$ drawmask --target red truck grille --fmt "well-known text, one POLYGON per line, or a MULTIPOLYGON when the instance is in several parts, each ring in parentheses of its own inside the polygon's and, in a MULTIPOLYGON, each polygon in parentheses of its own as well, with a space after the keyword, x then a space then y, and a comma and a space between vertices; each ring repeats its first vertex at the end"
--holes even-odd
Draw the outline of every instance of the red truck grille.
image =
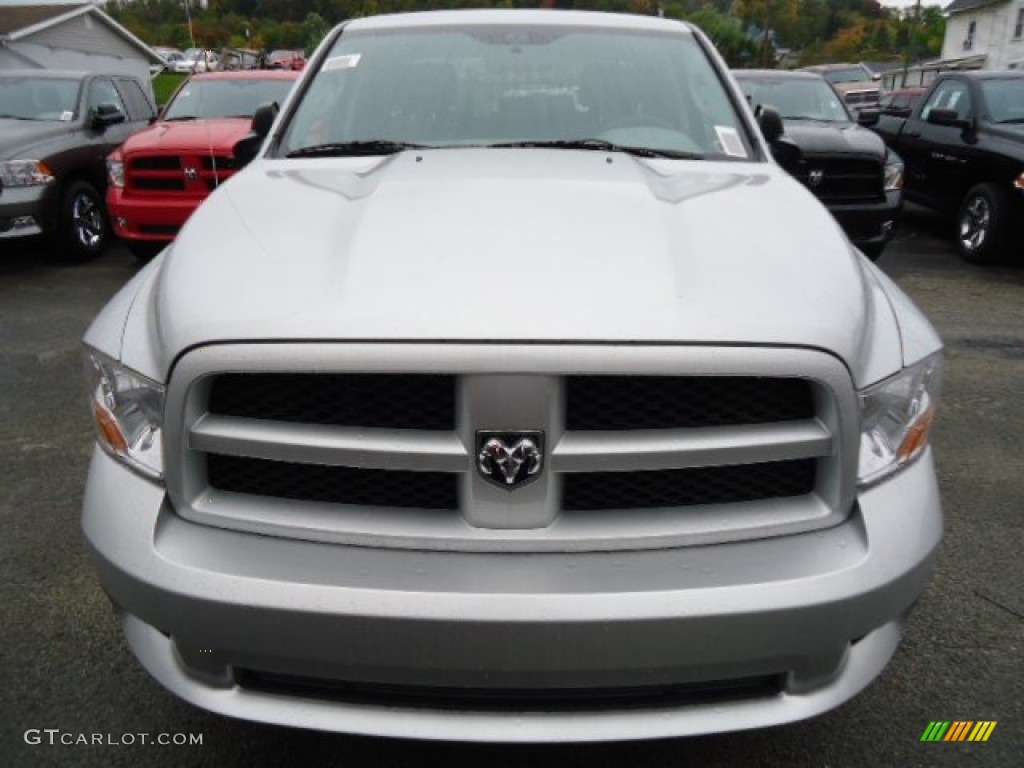
POLYGON ((157 195, 175 193, 175 197, 189 197, 204 198, 214 189, 238 170, 237 160, 229 155, 154 155, 150 156, 136 156, 129 158, 126 168, 126 189, 130 192, 157 195))

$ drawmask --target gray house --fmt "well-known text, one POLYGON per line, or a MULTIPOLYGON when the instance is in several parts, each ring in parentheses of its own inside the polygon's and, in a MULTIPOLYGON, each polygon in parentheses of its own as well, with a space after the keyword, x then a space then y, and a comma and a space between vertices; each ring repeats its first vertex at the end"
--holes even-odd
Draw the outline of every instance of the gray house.
POLYGON ((71 5, 67 4, 27 5, 0 5, 0 71, 12 69, 53 69, 108 72, 134 75, 150 89, 150 65, 163 64, 159 56, 147 45, 93 4, 71 5))

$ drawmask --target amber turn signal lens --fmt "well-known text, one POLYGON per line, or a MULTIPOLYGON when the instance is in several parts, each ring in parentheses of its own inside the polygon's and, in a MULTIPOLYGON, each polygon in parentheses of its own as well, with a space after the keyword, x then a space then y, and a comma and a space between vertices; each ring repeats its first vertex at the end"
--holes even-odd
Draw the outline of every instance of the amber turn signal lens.
POLYGON ((94 402, 92 408, 99 436, 114 450, 120 453, 128 453, 128 444, 115 419, 108 411, 94 402))

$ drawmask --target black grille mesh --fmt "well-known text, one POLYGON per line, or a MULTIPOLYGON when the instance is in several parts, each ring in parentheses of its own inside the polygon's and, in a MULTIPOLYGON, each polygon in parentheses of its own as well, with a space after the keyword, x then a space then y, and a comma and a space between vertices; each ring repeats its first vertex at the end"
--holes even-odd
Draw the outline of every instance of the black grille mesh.
POLYGON ((375 374, 261 373, 220 374, 213 383, 209 401, 209 412, 223 415, 281 421, 355 427, 454 431, 455 407, 455 378, 449 375, 419 374, 399 375, 375 374))
POLYGON ((814 416, 814 402, 810 384, 806 380, 790 378, 738 377, 574 376, 566 380, 567 414, 567 430, 627 430, 689 428, 766 423, 806 419, 814 416))
POLYGON ((137 157, 130 160, 130 167, 139 170, 180 170, 182 166, 180 156, 167 156, 159 155, 157 156, 149 156, 137 157))
POLYGON ((851 159, 817 158, 809 156, 794 175, 812 191, 822 201, 835 203, 858 202, 877 202, 883 198, 883 169, 876 161, 851 159), (815 170, 823 171, 823 176, 817 185, 810 184, 810 173, 815 170))
POLYGON ((613 688, 494 688, 436 687, 355 682, 299 676, 239 668, 234 672, 241 687, 288 696, 295 696, 380 706, 475 711, 564 712, 659 708, 776 696, 783 690, 783 675, 772 675, 726 680, 613 688))
POLYGON ((815 460, 806 459, 743 465, 632 472, 571 473, 564 476, 563 509, 573 511, 654 508, 733 503, 770 498, 780 498, 804 495, 812 491, 815 483, 815 460))
POLYGON ((317 501, 349 505, 453 510, 458 508, 457 476, 450 473, 360 469, 303 464, 211 454, 207 458, 208 480, 211 487, 232 492, 297 500, 317 501))
POLYGON ((146 190, 163 190, 182 191, 186 188, 184 179, 161 177, 136 177, 132 179, 132 183, 136 188, 146 190))

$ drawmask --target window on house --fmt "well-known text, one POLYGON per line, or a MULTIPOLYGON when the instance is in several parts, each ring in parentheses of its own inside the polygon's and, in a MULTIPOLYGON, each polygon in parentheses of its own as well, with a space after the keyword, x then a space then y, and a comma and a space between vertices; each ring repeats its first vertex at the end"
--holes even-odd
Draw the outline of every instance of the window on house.
POLYGON ((1018 9, 1014 31, 1014 39, 1020 39, 1024 33, 1024 7, 1018 9))
POLYGON ((973 41, 976 28, 976 21, 973 20, 969 22, 967 33, 962 46, 964 50, 970 50, 973 46, 973 41))

